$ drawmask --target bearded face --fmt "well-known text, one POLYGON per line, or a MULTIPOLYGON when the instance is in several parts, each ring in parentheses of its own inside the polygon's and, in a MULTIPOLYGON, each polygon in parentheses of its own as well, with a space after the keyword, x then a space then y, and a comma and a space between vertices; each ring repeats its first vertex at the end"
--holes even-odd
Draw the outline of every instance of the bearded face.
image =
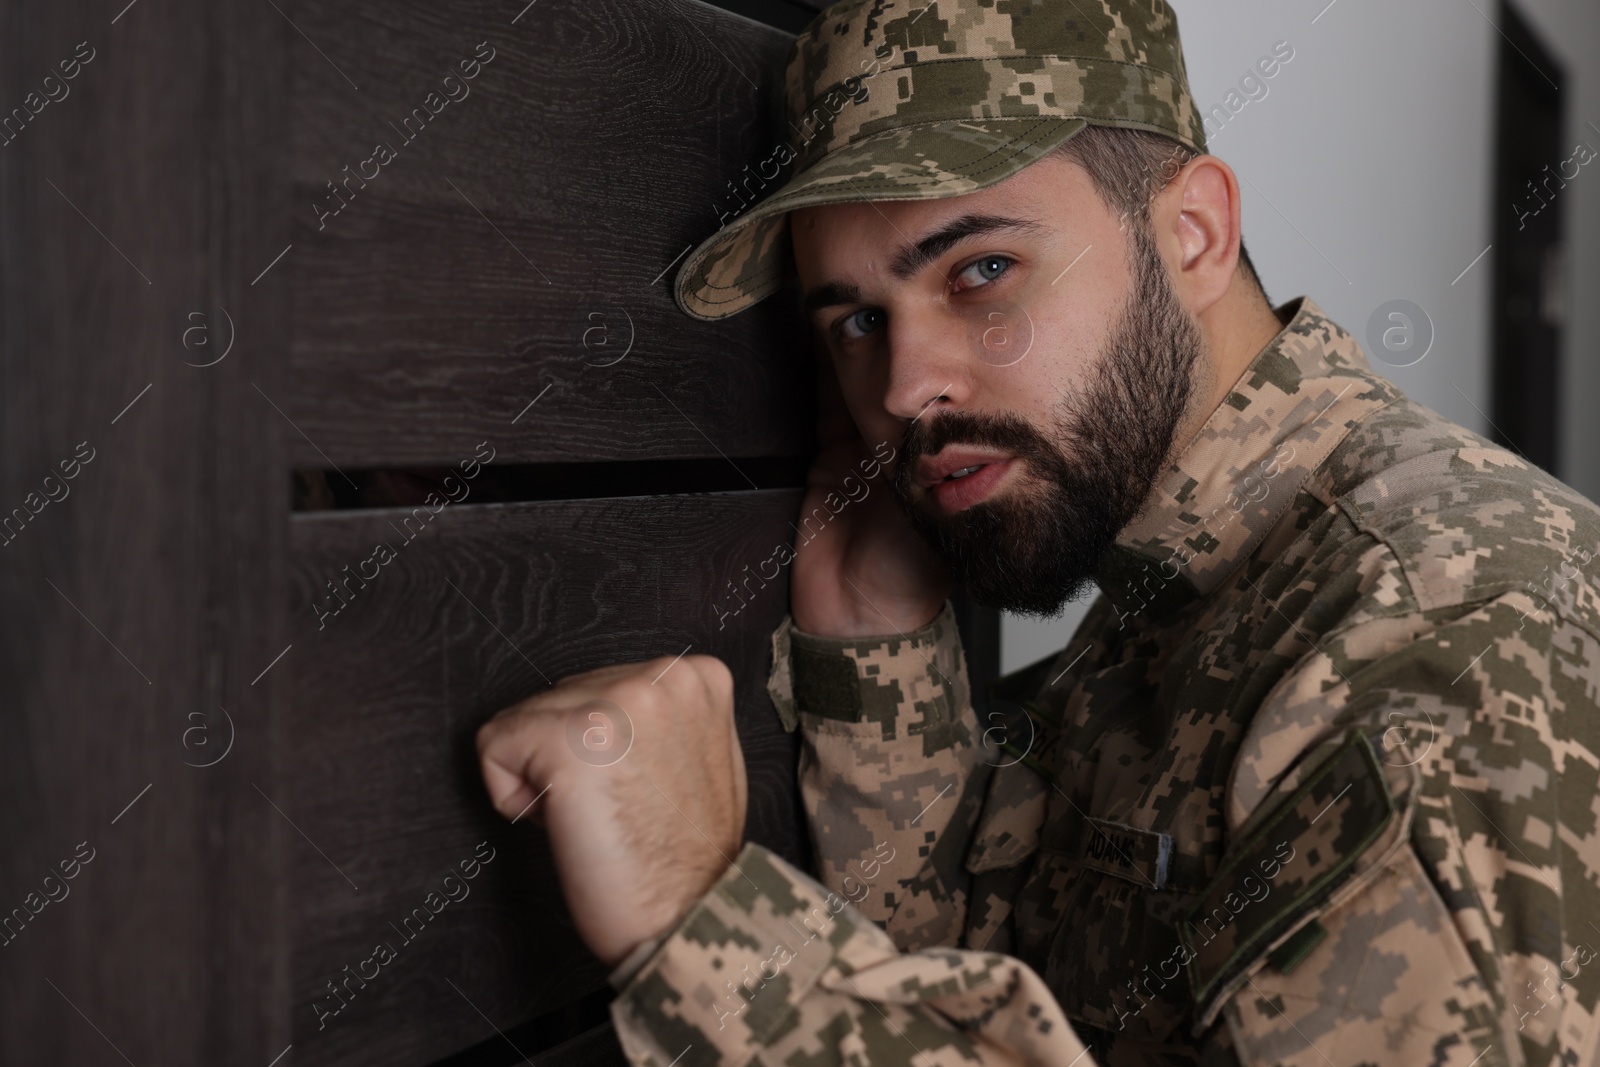
POLYGON ((1168 460, 1179 424, 1189 408, 1204 342, 1199 326, 1179 303, 1147 227, 1130 226, 1134 284, 1084 391, 1060 398, 1052 424, 1041 431, 1016 414, 995 417, 957 411, 916 420, 907 433, 891 488, 919 532, 938 551, 977 604, 1041 618, 1053 617, 1090 586, 1098 563, 1121 529, 1135 518, 1168 460), (995 448, 1016 456, 1026 475, 1010 488, 952 514, 938 512, 914 494, 911 473, 919 456, 933 456, 950 443, 995 448))

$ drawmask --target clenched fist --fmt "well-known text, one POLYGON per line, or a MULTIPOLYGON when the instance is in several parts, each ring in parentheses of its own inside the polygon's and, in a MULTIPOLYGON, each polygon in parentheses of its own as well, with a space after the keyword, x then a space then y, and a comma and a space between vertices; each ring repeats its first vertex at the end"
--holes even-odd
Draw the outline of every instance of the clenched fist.
POLYGON ((564 896, 580 937, 603 963, 614 968, 637 944, 670 930, 726 870, 742 845, 747 801, 746 769, 733 718, 733 678, 727 666, 715 656, 696 654, 607 666, 563 678, 551 688, 504 709, 477 731, 477 749, 488 793, 497 810, 511 820, 526 814, 547 830, 564 896))

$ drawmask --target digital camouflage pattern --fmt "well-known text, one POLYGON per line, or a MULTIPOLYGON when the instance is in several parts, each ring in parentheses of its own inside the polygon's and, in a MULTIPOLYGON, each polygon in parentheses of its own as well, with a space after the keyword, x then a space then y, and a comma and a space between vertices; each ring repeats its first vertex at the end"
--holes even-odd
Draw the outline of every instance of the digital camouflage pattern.
POLYGON ((1206 147, 1203 123, 1188 88, 1176 17, 1164 0, 841 0, 821 12, 793 43, 785 74, 786 145, 772 155, 773 174, 756 174, 761 190, 792 162, 791 177, 776 192, 727 223, 692 251, 675 277, 674 296, 682 311, 710 321, 736 314, 779 289, 792 273, 786 218, 793 209, 845 201, 940 198, 970 193, 1002 181, 1042 157, 1090 123, 1166 133, 1199 153, 1206 147))
POLYGON ((1595 1063, 1600 1034, 1600 628, 1600 509, 1544 472, 1408 398, 1369 368, 1356 341, 1305 297, 1278 310, 1284 326, 1152 492, 1146 512, 1122 532, 1096 578, 1101 594, 1066 648, 1000 680, 984 710, 974 707, 951 606, 921 630, 888 638, 828 639, 779 626, 769 691, 804 740, 799 779, 817 850, 812 875, 752 843, 679 925, 613 971, 613 1019, 630 1063, 645 1066, 992 1064, 1439 1065, 1486 1067, 1595 1063))

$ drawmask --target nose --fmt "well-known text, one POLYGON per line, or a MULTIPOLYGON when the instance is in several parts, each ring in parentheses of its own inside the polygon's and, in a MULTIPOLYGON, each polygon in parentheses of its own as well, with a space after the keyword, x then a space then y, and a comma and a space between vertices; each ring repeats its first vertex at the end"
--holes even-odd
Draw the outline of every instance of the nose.
POLYGON ((958 318, 924 312, 891 317, 889 327, 889 374, 884 400, 885 409, 892 415, 911 422, 932 409, 958 409, 967 406, 973 394, 972 362, 965 350, 966 329, 958 318))

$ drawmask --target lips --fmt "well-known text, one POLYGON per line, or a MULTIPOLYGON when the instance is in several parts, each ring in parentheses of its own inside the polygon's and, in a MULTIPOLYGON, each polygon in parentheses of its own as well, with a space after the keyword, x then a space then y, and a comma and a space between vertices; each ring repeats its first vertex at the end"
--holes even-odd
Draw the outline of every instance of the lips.
POLYGON ((995 492, 1017 460, 1015 456, 995 450, 960 446, 948 446, 935 455, 921 457, 913 465, 913 478, 931 498, 938 509, 947 514, 953 514, 983 501, 995 492))
MULTIPOLYGON (((950 475, 968 468, 1004 463, 1014 457, 1005 453, 989 450, 960 447, 946 447, 935 456, 918 458, 914 466, 914 476, 917 483, 926 490, 942 482, 950 475)), ((978 471, 966 476, 974 477, 983 472, 978 471)))

